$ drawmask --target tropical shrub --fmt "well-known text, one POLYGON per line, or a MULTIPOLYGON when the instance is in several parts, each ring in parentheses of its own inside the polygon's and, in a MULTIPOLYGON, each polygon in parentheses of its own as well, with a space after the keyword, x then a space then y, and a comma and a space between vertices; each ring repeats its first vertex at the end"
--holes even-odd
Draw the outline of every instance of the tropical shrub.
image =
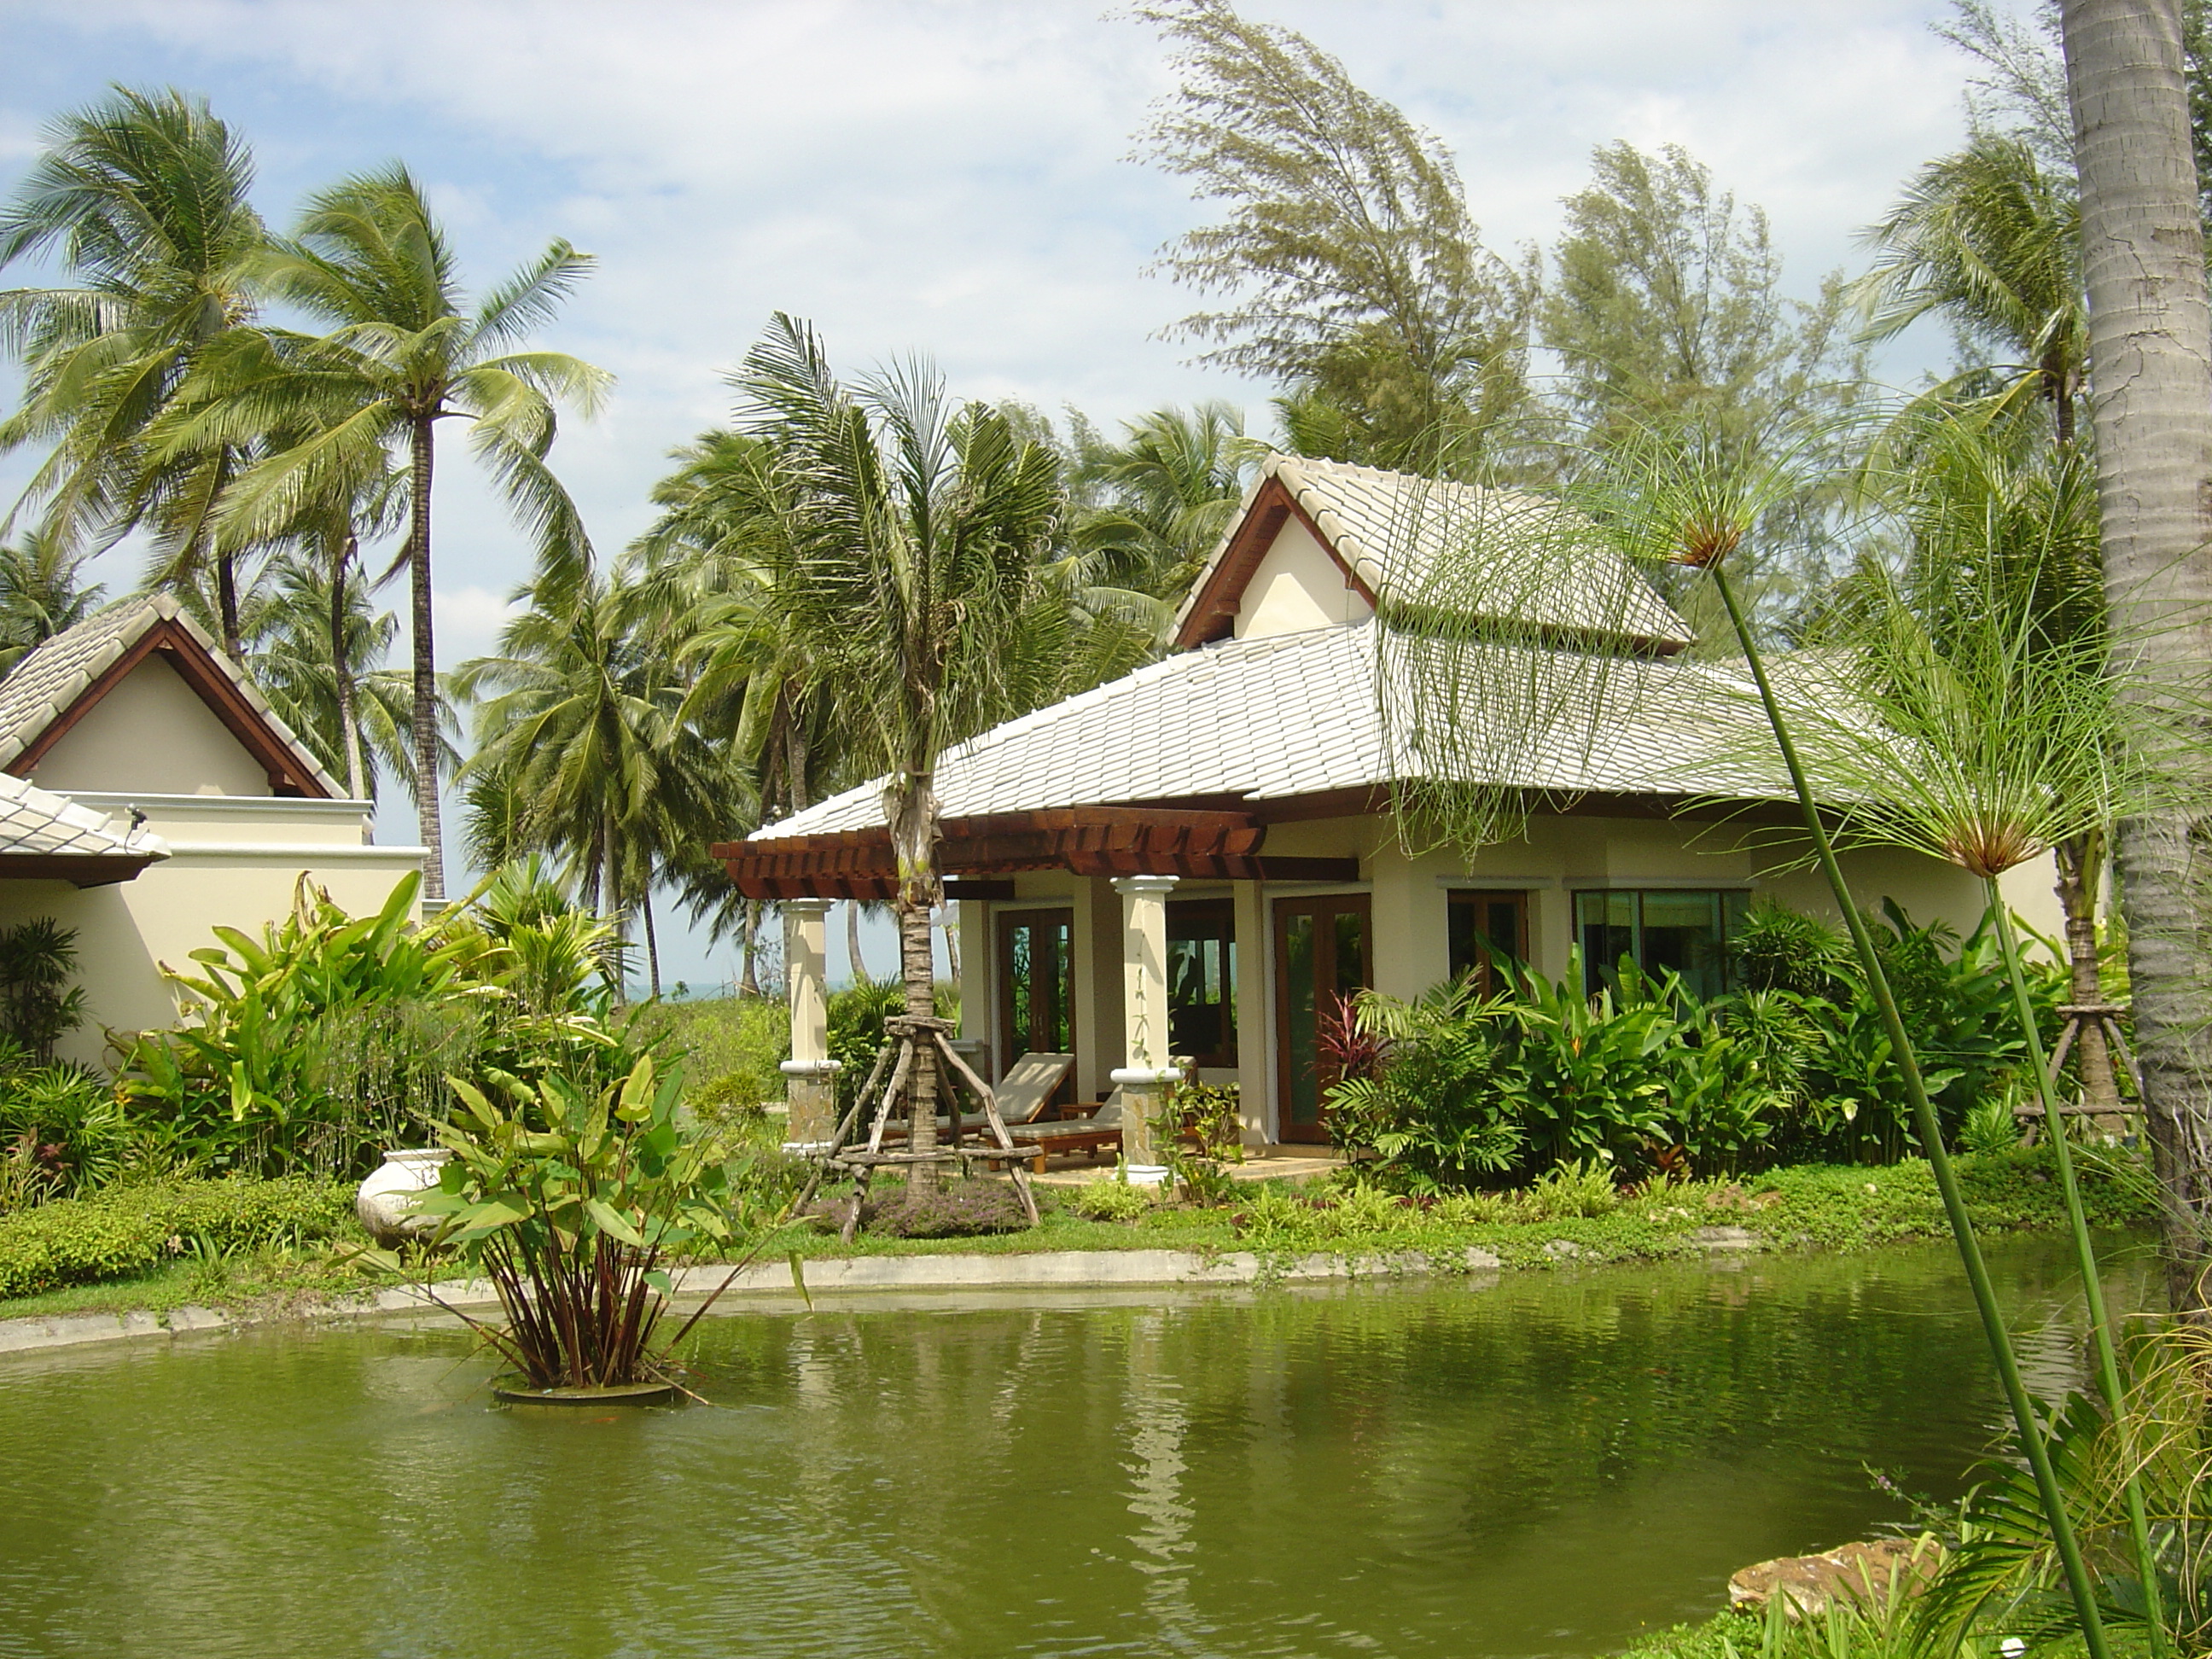
MULTIPOLYGON (((1483 1000, 1468 981, 1436 988, 1412 1004, 1363 993, 1353 1008, 1360 1040, 1334 1039, 1351 1064, 1328 1097, 1331 1132, 1374 1180, 1418 1194, 1527 1180, 1559 1164, 1603 1163, 1626 1181, 1646 1174, 1724 1176, 1788 1162, 1895 1162, 1910 1150, 1905 1090, 1880 1022, 1832 929, 1767 902, 1754 908, 1735 958, 1747 988, 1702 1001, 1670 975, 1654 981, 1624 962, 1611 988, 1586 997, 1578 957, 1558 983, 1526 970, 1508 972, 1506 992, 1483 1000)), ((1982 929, 1963 940, 1943 924, 1919 927, 1893 904, 1873 927, 1908 1024, 1922 1036, 1920 1051, 1947 1137, 1960 1137, 1974 1113, 1976 1148, 2003 1146, 1990 1102, 2008 1099, 2026 1050, 1996 942, 1982 929)), ((2054 1024, 2064 974, 2055 963, 2036 972, 2041 1018, 2054 1024)))
POLYGON ((264 1245, 283 1240, 319 1240, 342 1231, 351 1214, 353 1190, 349 1185, 294 1179, 270 1181, 228 1179, 168 1182, 116 1187, 86 1198, 58 1200, 0 1218, 0 1297, 21 1297, 62 1286, 141 1273, 179 1256, 197 1244, 218 1252, 264 1245))
POLYGON ((188 994, 187 1017, 176 1029, 141 1034, 130 1050, 118 1086, 135 1118, 172 1139, 179 1156, 221 1170, 260 1174, 363 1175, 388 1146, 429 1145, 449 1097, 447 1077, 533 1079, 558 1073, 592 1085, 627 1073, 638 1054, 612 1016, 611 927, 568 903, 532 861, 503 869, 474 900, 419 927, 410 919, 420 878, 404 878, 375 915, 355 919, 302 877, 291 915, 253 938, 234 927, 216 929, 220 945, 192 952, 203 972, 169 975, 188 994))
POLYGON ((1079 1215, 1091 1220, 1127 1222, 1150 1212, 1158 1207, 1157 1199, 1150 1189, 1136 1187, 1117 1179, 1091 1182, 1078 1188, 1066 1201, 1066 1206, 1079 1215))
POLYGON ((453 1085, 462 1108, 438 1137, 454 1155, 419 1211, 441 1219, 436 1242, 453 1244, 493 1283, 507 1321, 503 1328, 478 1327, 484 1339, 532 1389, 611 1387, 666 1376, 672 1338, 656 1340, 672 1285, 662 1263, 715 1249, 731 1239, 726 1174, 707 1139, 678 1122, 683 1085, 680 1072, 659 1075, 648 1054, 625 1078, 596 1090, 556 1073, 528 1082, 504 1073, 489 1091, 459 1080, 453 1085))
POLYGON ((83 1023, 85 994, 83 988, 69 984, 76 965, 76 930, 64 927, 52 918, 39 918, 0 929, 0 1034, 41 1061, 52 1060, 55 1042, 83 1023))
MULTIPOLYGON (((110 1085, 84 1068, 62 1064, 8 1066, 0 1054, 0 1139, 26 1149, 24 1155, 33 1173, 17 1204, 50 1196, 81 1197, 106 1185, 131 1160, 138 1141, 110 1085)), ((15 1206, 0 1196, 0 1212, 15 1206)))

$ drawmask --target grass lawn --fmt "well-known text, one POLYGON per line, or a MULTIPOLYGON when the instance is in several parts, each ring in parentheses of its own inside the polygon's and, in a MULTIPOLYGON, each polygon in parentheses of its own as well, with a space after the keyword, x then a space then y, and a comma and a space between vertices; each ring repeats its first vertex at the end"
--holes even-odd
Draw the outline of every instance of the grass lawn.
MULTIPOLYGON (((1911 1162, 1887 1167, 1815 1166, 1778 1170, 1737 1182, 1692 1182, 1614 1202, 1601 1213, 1546 1212, 1543 1199, 1510 1200, 1510 1212, 1496 1218, 1467 1219, 1445 1206, 1426 1211, 1375 1193, 1328 1194, 1317 1206, 1312 1189, 1264 1182, 1238 1189, 1231 1204, 1209 1208, 1161 1204, 1127 1221, 1088 1219, 1064 1205, 1076 1189, 1042 1189, 1044 1220, 1036 1230, 966 1237, 912 1240, 863 1234, 848 1245, 815 1223, 763 1240, 761 1255, 771 1261, 794 1250, 806 1259, 908 1255, 1012 1255, 1046 1251, 1172 1249, 1208 1254, 1249 1250, 1281 1260, 1315 1251, 1349 1257, 1426 1255, 1441 1268, 1463 1272, 1469 1247, 1487 1249, 1505 1266, 1527 1268, 1703 1257, 1711 1227, 1745 1227, 1771 1249, 1845 1249, 1945 1234, 1945 1219, 1925 1164, 1911 1162)), ((186 1304, 267 1310, 352 1295, 390 1283, 333 1257, 332 1248, 356 1237, 349 1221, 327 1242, 172 1261, 131 1275, 0 1302, 0 1318, 85 1311, 161 1310, 186 1304)), ((1960 1171, 1979 1225, 1991 1232, 2062 1226, 2064 1214, 2046 1149, 1961 1159, 1960 1171)), ((2155 1195, 2136 1164, 2114 1162, 2085 1170, 2085 1194, 2093 1223, 2106 1229, 2142 1226, 2155 1219, 2155 1195)))

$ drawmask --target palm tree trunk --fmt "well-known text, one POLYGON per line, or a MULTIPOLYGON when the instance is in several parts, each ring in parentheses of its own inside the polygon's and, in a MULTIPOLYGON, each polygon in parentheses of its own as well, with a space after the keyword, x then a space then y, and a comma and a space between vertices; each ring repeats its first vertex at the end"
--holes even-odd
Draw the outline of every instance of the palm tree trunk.
POLYGON ((860 927, 861 902, 856 899, 848 902, 846 918, 849 967, 854 981, 858 984, 870 984, 873 982, 862 956, 860 927))
POLYGON ((655 921, 651 894, 651 882, 649 875, 641 897, 641 908, 647 946, 650 995, 656 1000, 661 995, 661 981, 655 921))
POLYGON ((330 629, 332 668, 349 798, 355 800, 367 799, 367 785, 356 703, 356 688, 347 648, 346 614, 346 573, 358 550, 357 538, 349 532, 339 544, 332 567, 330 629))
POLYGON ((611 814, 602 817, 599 859, 600 869, 598 896, 602 916, 612 923, 616 941, 616 956, 620 967, 614 981, 617 1006, 627 1004, 627 916, 619 902, 617 826, 611 814))
POLYGON ((743 902, 741 924, 741 973, 738 988, 740 997, 758 998, 762 994, 757 972, 757 950, 759 932, 763 922, 763 904, 760 901, 747 900, 743 902))
MULTIPOLYGON (((2080 179, 2105 580, 2122 696, 2154 722, 2169 719, 2202 695, 2204 664, 2212 659, 2212 556, 2205 550, 2212 483, 2212 307, 2208 300, 2178 0, 2063 0, 2062 27, 2080 179)), ((2212 1206, 2212 921, 2199 865, 2203 826, 2186 802, 2203 798, 2205 750, 2199 722, 2184 741, 2160 747, 2177 804, 2124 820, 2117 827, 2115 860, 2129 930, 2135 1017, 2154 1152, 2166 1198, 2170 1291, 2178 1310, 2204 1316, 2212 1206)))
MULTIPOLYGON (((900 940, 905 1012, 909 1018, 927 1020, 934 1018, 934 976, 931 915, 940 890, 935 860, 939 831, 937 801, 930 773, 918 767, 910 769, 886 793, 887 825, 899 879, 895 903, 900 940)), ((918 1153, 937 1147, 938 1066, 934 1046, 917 1046, 910 1085, 910 1147, 918 1153)), ((925 1191, 940 1184, 938 1165, 919 1162, 911 1168, 910 1184, 925 1191)))
POLYGON ((236 557, 233 551, 227 550, 216 553, 216 564, 219 616, 225 652, 235 662, 243 662, 236 576, 236 557))
POLYGON ((410 572, 410 618, 413 702, 410 722, 416 775, 414 782, 421 843, 425 848, 422 893, 425 900, 442 902, 446 896, 439 771, 438 732, 439 698, 433 634, 433 598, 431 558, 431 501, 434 456, 433 418, 426 415, 415 417, 410 424, 410 507, 407 556, 410 572))

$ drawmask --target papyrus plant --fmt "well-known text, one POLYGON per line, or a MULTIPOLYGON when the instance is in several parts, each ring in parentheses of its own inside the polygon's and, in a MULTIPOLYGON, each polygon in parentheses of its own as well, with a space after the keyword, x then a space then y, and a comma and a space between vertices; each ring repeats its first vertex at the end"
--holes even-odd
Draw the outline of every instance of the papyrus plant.
POLYGON ((1571 483, 1554 503, 1505 512, 1474 495, 1444 522, 1421 526, 1431 556, 1381 617, 1379 690, 1408 821, 1470 849, 1516 835, 1543 799, 1596 788, 1794 799, 1813 854, 1845 922, 1894 1059, 2052 1534, 2091 1659, 2109 1659, 2095 1593, 1917 1057, 1875 945, 1836 857, 1828 811, 1838 797, 1816 785, 1730 574, 1762 529, 1829 489, 1827 434, 1725 434, 1692 422, 1630 430, 1576 461, 1571 483), (1643 578, 1664 570, 1711 583, 1741 653, 1741 667, 1655 657, 1634 619, 1649 598, 1643 578), (1746 753, 1745 676, 1771 745, 1746 753), (1528 600, 1518 615, 1499 596, 1528 600))
MULTIPOLYGON (((1955 422, 1930 432, 1923 464, 1893 477, 1888 491, 1904 546, 1893 560, 1869 557, 1846 583, 1808 650, 1794 659, 1783 694, 1802 763, 1829 800, 1846 805, 1842 833, 1855 840, 1907 848, 1953 865, 1980 882, 1991 930, 1999 943, 2062 1184, 2089 1312, 2099 1392, 2115 1422, 2124 1404, 2116 1346, 2057 1090, 2045 1057, 2002 877, 2046 858, 2063 844, 2102 836, 2118 817, 2156 808, 2162 775, 2146 762, 2164 743, 2130 729, 2137 718, 2118 696, 2102 629, 2055 626, 2051 590, 2070 578, 2072 541, 2095 510, 2090 477, 2073 456, 2021 460, 1983 424, 1955 422)), ((2124 1486, 2132 1546, 2157 1647, 2157 1575, 2142 1492, 2132 1479, 2124 1486)))

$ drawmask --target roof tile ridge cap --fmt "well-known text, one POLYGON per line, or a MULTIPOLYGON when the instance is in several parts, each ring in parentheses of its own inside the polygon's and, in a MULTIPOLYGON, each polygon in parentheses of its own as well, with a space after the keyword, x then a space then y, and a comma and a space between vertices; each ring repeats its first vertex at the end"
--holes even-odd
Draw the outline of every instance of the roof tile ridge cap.
POLYGON ((1313 479, 1293 489, 1294 499, 1328 538, 1335 554, 1357 573, 1357 567, 1363 560, 1380 572, 1382 568, 1341 516, 1321 479, 1313 479))

